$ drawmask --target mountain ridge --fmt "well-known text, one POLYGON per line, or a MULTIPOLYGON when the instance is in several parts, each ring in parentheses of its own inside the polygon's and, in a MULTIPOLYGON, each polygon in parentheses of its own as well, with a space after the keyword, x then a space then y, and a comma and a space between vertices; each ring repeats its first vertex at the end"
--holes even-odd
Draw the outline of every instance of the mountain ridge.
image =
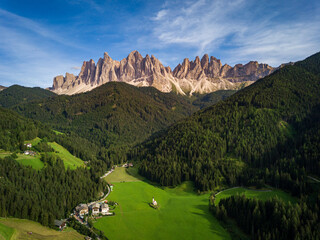
POLYGON ((114 60, 105 52, 104 57, 99 59, 96 65, 92 58, 88 61, 84 61, 78 76, 68 73, 64 76, 60 75, 53 78, 53 84, 50 90, 58 94, 62 94, 71 95, 89 91, 108 82, 114 81, 123 82, 140 87, 151 86, 156 88, 162 92, 170 92, 174 91, 179 94, 186 95, 191 95, 195 93, 200 93, 200 94, 213 92, 219 90, 237 90, 252 83, 260 78, 267 76, 276 69, 266 64, 260 64, 254 60, 244 65, 236 64, 233 68, 227 64, 222 65, 220 60, 212 56, 210 58, 206 53, 201 59, 197 56, 194 61, 190 61, 187 57, 183 60, 182 64, 178 64, 172 72, 170 67, 166 67, 153 55, 149 56, 148 54, 143 58, 141 54, 137 51, 132 51, 128 56, 120 61, 114 60))

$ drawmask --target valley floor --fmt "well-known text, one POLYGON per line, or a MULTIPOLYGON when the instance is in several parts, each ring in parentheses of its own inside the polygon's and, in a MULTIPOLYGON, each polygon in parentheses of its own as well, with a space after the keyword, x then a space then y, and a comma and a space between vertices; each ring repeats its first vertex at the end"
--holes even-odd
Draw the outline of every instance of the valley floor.
MULTIPOLYGON (((94 225, 97 229, 103 230, 109 239, 208 239, 231 239, 229 234, 220 224, 209 211, 208 200, 210 194, 197 195, 193 190, 193 182, 186 182, 175 188, 160 188, 152 185, 134 176, 127 173, 125 168, 116 168, 115 172, 109 175, 106 180, 114 185, 113 190, 107 200, 117 201, 119 205, 115 211, 116 215, 107 217, 100 218, 94 225), (159 205, 159 209, 154 209, 149 206, 153 196, 159 205)), ((129 170, 134 171, 134 169, 129 170)))
MULTIPOLYGON (((113 184, 113 190, 107 199, 119 203, 115 210, 115 216, 104 217, 97 220, 94 224, 95 228, 103 231, 109 239, 211 239, 231 239, 230 234, 209 211, 209 193, 199 195, 195 193, 193 182, 186 182, 175 188, 162 188, 151 184, 137 173, 137 168, 128 168, 119 167, 105 178, 107 182, 113 184), (154 209, 149 206, 154 196, 160 208, 154 209)), ((266 200, 277 196, 285 201, 295 203, 297 200, 281 190, 275 189, 257 190, 238 187, 222 191, 216 195, 216 205, 223 198, 238 194, 244 194, 249 198, 254 198, 266 200)), ((236 226, 232 224, 233 231, 238 231, 236 226)))

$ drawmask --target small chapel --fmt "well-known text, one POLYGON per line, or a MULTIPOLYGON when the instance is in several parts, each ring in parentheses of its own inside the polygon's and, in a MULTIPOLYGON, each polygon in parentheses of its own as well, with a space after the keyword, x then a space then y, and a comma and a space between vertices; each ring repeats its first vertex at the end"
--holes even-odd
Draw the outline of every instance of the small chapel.
POLYGON ((157 201, 155 201, 154 196, 152 200, 152 205, 157 206, 157 201))

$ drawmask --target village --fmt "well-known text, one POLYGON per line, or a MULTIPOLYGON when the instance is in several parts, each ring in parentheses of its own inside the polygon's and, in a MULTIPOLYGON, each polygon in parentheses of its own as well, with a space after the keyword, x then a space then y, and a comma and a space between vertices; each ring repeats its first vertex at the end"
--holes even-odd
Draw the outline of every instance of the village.
MULTIPOLYGON (((99 200, 93 202, 87 203, 82 203, 75 207, 74 211, 70 215, 71 218, 73 218, 82 225, 88 227, 86 228, 91 229, 89 222, 93 220, 96 220, 102 217, 107 216, 113 216, 114 214, 113 210, 115 209, 118 203, 111 201, 106 200, 111 191, 113 191, 113 184, 108 183, 107 187, 108 189, 106 194, 99 200)), ((107 172, 99 178, 104 178, 110 174, 118 167, 122 167, 126 168, 133 167, 133 163, 125 163, 120 166, 114 166, 107 172)), ((55 220, 55 225, 61 232, 67 225, 67 220, 55 220)), ((156 206, 157 205, 156 201, 153 199, 151 205, 156 206)))
MULTIPOLYGON (((92 221, 96 221, 100 218, 108 216, 114 216, 115 214, 113 210, 117 207, 118 203, 113 201, 108 201, 106 199, 113 189, 113 184, 108 183, 107 188, 107 193, 99 200, 88 203, 82 203, 75 207, 74 211, 70 214, 70 218, 75 220, 90 231, 96 236, 96 239, 100 239, 96 232, 92 227, 92 221)), ((120 166, 114 166, 100 178, 104 178, 110 174, 114 172, 117 167, 121 167, 126 168, 133 167, 133 163, 125 163, 120 166)), ((55 220, 54 222, 56 227, 59 231, 63 231, 67 226, 67 219, 61 220, 55 220)), ((149 206, 155 209, 159 209, 159 205, 153 196, 151 203, 150 201, 149 206)), ((91 237, 87 236, 86 239, 92 239, 91 237)))

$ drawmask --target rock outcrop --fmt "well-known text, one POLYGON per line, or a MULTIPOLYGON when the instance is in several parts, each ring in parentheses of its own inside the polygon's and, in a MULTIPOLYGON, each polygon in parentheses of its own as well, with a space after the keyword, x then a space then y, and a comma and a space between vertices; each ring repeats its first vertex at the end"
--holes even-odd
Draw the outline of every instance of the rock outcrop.
POLYGON ((72 74, 66 73, 65 77, 61 75, 54 78, 51 90, 56 93, 69 95, 89 91, 101 85, 111 81, 116 81, 125 82, 139 87, 148 86, 152 86, 163 92, 168 92, 175 91, 181 94, 206 93, 222 89, 236 89, 250 84, 256 80, 272 73, 275 69, 265 64, 260 64, 257 62, 250 62, 244 65, 238 64, 233 67, 226 64, 222 65, 220 60, 205 54, 202 58, 196 57, 194 61, 190 61, 187 58, 172 71, 170 67, 164 67, 160 61, 152 55, 151 58, 148 54, 144 59, 138 51, 133 51, 124 59, 120 61, 113 60, 107 53, 104 53, 104 57, 99 59, 96 65, 93 60, 83 62, 81 70, 77 77, 72 74))
POLYGON ((4 90, 8 87, 5 87, 1 85, 0 86, 0 91, 4 90))

